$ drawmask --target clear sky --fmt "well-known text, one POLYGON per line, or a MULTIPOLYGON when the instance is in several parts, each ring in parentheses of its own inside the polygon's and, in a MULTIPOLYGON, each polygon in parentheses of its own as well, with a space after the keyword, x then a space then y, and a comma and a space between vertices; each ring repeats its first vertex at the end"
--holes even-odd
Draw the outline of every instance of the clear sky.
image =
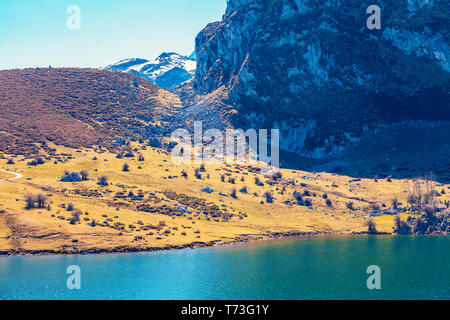
POLYGON ((0 0, 0 69, 6 69, 30 67, 102 67, 125 58, 135 57, 152 59, 164 52, 175 52, 186 55, 191 54, 195 47, 195 36, 207 23, 219 20, 225 12, 226 0, 0 0), (80 8, 80 29, 68 29, 66 20, 73 15, 67 13, 67 9, 71 4, 80 8))

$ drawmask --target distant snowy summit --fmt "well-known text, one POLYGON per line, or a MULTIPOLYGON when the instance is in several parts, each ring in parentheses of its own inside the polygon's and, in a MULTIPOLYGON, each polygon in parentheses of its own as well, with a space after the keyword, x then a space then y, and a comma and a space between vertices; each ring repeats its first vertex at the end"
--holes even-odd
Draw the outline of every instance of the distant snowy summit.
POLYGON ((138 58, 125 59, 104 68, 107 70, 125 72, 136 75, 161 87, 169 89, 177 86, 193 78, 195 73, 196 66, 195 53, 192 54, 188 57, 175 53, 163 53, 152 61, 144 59, 138 58))

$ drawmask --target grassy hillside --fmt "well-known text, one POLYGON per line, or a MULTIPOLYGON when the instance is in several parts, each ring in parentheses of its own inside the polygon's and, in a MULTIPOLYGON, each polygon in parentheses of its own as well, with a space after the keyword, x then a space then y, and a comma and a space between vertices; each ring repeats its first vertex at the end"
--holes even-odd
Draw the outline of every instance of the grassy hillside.
POLYGON ((0 71, 0 150, 10 153, 31 155, 37 151, 36 143, 51 141, 61 145, 76 147, 89 146, 96 144, 111 146, 111 142, 118 137, 135 138, 152 135, 151 127, 161 127, 167 117, 179 108, 179 99, 174 95, 146 81, 131 75, 110 71, 91 69, 38 69, 10 70, 0 71))
MULTIPOLYGON (((313 173, 281 169, 282 177, 277 179, 265 177, 254 167, 207 164, 199 176, 195 177, 195 169, 200 169, 199 165, 178 166, 172 163, 170 155, 164 151, 135 143, 132 157, 117 158, 115 154, 99 148, 87 148, 73 149, 49 144, 54 150, 53 160, 37 166, 29 166, 24 156, 15 156, 12 164, 7 164, 9 155, 0 160, 0 169, 21 174, 22 178, 11 181, 0 181, 0 253, 80 252, 125 251, 177 248, 187 246, 201 246, 285 235, 335 234, 347 234, 364 232, 369 215, 376 207, 391 206, 391 198, 398 198, 401 207, 406 207, 408 180, 388 180, 358 179, 326 173, 313 173), (87 181, 71 182, 60 182, 65 171, 88 171, 89 175, 87 181), (47 196, 43 208, 26 209, 25 197, 29 194, 47 196), (298 205, 293 192, 303 193, 303 202, 310 205, 298 205), (102 176, 108 176, 108 186, 100 186, 97 179, 102 176), (266 192, 273 194, 273 203, 267 201, 266 192), (212 188, 211 194, 200 190, 206 187, 212 188), (129 164, 129 171, 122 171, 125 163, 129 164), (264 185, 255 185, 255 178, 259 179, 264 185), (236 187, 236 199, 231 195, 236 187), (247 193, 239 192, 246 186, 247 193), (181 176, 183 170, 187 173, 187 177, 181 176)), ((392 233, 394 226, 394 215, 384 215, 375 218, 378 231, 392 233)), ((440 201, 450 200, 449 185, 436 186, 437 192, 448 191, 440 197, 440 201)), ((1 178, 6 179, 13 176, 3 172, 1 178)), ((403 218, 407 213, 399 213, 403 218)), ((41 149, 44 158, 46 151, 41 149)))

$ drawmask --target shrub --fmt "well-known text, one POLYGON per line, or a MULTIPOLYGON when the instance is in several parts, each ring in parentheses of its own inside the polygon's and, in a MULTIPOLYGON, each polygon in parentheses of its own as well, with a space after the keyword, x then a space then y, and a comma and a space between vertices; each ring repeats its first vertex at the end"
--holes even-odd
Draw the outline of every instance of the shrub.
POLYGON ((78 182, 83 180, 77 172, 73 172, 68 174, 67 174, 63 176, 60 180, 60 181, 65 182, 78 182))
POLYGON ((229 177, 228 182, 232 184, 236 184, 235 183, 236 178, 234 177, 229 177))
POLYGON ((142 162, 146 160, 145 159, 143 155, 141 155, 143 154, 139 155, 138 161, 142 162))
POLYGON ((134 153, 130 150, 129 150, 125 152, 124 157, 126 157, 130 158, 134 157, 134 153))
POLYGON ((241 193, 247 193, 248 191, 248 190, 247 186, 245 186, 243 187, 239 190, 241 193))
POLYGON ((194 176, 198 179, 202 179, 202 174, 201 176, 200 169, 198 168, 196 168, 194 172, 194 176))
POLYGON ((73 204, 74 203, 68 203, 67 208, 66 210, 69 211, 73 211, 75 208, 73 204))
POLYGON ((297 202, 298 205, 303 205, 303 195, 300 193, 296 191, 294 191, 293 194, 294 197, 297 202))
POLYGON ((45 208, 46 206, 47 196, 42 194, 39 194, 35 196, 36 203, 38 208, 45 208))
POLYGON ((26 209, 33 209, 35 207, 35 203, 36 201, 35 196, 31 194, 27 194, 25 197, 26 207, 26 209))
POLYGON ((394 232, 400 235, 407 235, 411 234, 411 227, 408 222, 404 221, 402 221, 400 217, 397 215, 395 218, 395 224, 396 228, 394 232))
POLYGON ((305 199, 304 201, 304 205, 310 207, 312 207, 312 200, 310 199, 305 199))
POLYGON ((398 209, 398 200, 397 198, 393 198, 392 200, 391 198, 391 205, 393 209, 398 209))
POLYGON ((371 234, 375 234, 377 233, 376 226, 376 225, 373 219, 371 218, 366 222, 366 226, 368 227, 368 233, 371 234))
POLYGON ((369 206, 370 210, 373 212, 379 212, 380 210, 380 206, 376 203, 371 203, 369 206))
POLYGON ((259 177, 255 177, 255 184, 259 186, 264 186, 264 184, 260 179, 259 177))
POLYGON ((351 201, 350 201, 346 203, 346 207, 351 210, 355 210, 354 205, 355 204, 351 201))
POLYGON ((88 179, 89 173, 87 171, 83 170, 79 172, 81 173, 80 174, 83 181, 89 180, 88 179))
POLYGON ((271 191, 266 191, 263 195, 263 197, 265 197, 267 203, 272 203, 274 199, 273 195, 271 191))
POLYGON ((42 164, 44 164, 44 161, 42 157, 38 157, 36 158, 31 161, 27 163, 27 165, 36 166, 42 164))
POLYGON ((429 221, 434 218, 436 212, 436 208, 432 205, 427 204, 427 205, 424 206, 424 211, 427 217, 428 221, 429 221))
POLYGON ((332 201, 331 200, 327 198, 326 200, 326 204, 328 207, 332 207, 332 201))
POLYGON ((311 192, 310 194, 309 190, 304 190, 303 195, 304 196, 311 196, 311 192))
POLYGON ((105 175, 101 176, 97 179, 99 180, 98 184, 101 186, 107 186, 109 184, 108 181, 108 177, 105 175))
POLYGON ((181 176, 185 178, 188 178, 188 176, 187 172, 183 169, 181 173, 181 176))
POLYGON ((328 197, 327 193, 324 193, 322 197, 324 198, 322 199, 328 199, 328 197))
POLYGON ((221 181, 224 182, 225 182, 225 179, 226 177, 223 173, 221 176, 221 181))
POLYGON ((122 171, 127 172, 129 171, 129 166, 126 162, 123 166, 122 171))
POLYGON ((233 188, 230 195, 231 195, 231 197, 236 199, 237 197, 237 193, 236 188, 233 188))
POLYGON ((278 171, 273 174, 272 175, 272 179, 277 180, 281 179, 282 177, 282 173, 279 171, 278 171))
POLYGON ((205 165, 203 164, 202 163, 199 169, 200 172, 206 172, 205 165))
POLYGON ((70 220, 70 224, 74 225, 75 224, 80 221, 80 217, 82 213, 78 210, 73 212, 71 217, 70 220))
POLYGON ((15 164, 14 159, 13 158, 9 158, 7 162, 8 165, 12 165, 15 164))

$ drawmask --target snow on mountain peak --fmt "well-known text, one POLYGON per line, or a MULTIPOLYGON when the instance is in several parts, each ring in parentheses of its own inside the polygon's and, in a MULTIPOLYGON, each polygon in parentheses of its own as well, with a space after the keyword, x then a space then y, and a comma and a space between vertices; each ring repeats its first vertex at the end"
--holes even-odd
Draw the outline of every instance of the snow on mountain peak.
POLYGON ((169 89, 177 86, 193 78, 196 67, 196 61, 192 57, 192 55, 188 57, 172 52, 168 53, 164 52, 155 59, 151 61, 145 59, 137 58, 125 59, 106 67, 107 70, 118 71, 130 73, 149 81, 161 87, 169 89))

